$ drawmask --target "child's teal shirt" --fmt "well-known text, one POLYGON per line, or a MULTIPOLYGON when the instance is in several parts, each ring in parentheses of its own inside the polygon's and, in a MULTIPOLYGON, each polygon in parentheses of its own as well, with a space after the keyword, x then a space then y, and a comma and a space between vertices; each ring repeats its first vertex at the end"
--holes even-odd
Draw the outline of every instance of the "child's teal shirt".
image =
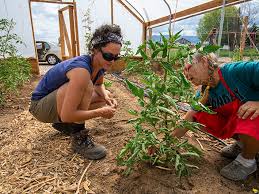
MULTIPOLYGON (((224 79, 227 84, 238 99, 243 102, 252 101, 259 101, 259 61, 255 61, 251 62, 238 62, 230 63, 226 64, 220 68, 224 79)), ((217 108, 228 103, 234 101, 230 94, 220 81, 218 85, 214 88, 210 89, 209 101, 208 105, 213 108, 217 108)))

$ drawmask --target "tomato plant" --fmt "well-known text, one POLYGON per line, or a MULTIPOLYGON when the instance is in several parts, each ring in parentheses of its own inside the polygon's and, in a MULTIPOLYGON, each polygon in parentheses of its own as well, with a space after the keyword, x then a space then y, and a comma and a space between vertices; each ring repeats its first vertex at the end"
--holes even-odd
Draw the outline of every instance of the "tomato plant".
MULTIPOLYGON (((190 167, 196 167, 191 162, 190 157, 200 157, 201 151, 192 145, 186 140, 176 138, 171 135, 172 131, 176 128, 187 128, 195 132, 200 126, 198 123, 183 120, 178 106, 178 102, 186 102, 193 105, 197 110, 209 111, 209 109, 198 102, 193 96, 193 91, 190 83, 182 73, 185 60, 190 59, 194 52, 189 46, 176 43, 176 41, 180 36, 180 32, 167 39, 161 34, 162 42, 155 42, 151 40, 140 46, 137 53, 141 54, 145 68, 142 72, 144 88, 141 88, 127 80, 126 83, 130 91, 138 98, 138 102, 141 107, 141 111, 131 110, 128 112, 137 117, 128 121, 133 123, 136 134, 125 146, 117 156, 118 163, 128 167, 126 173, 130 172, 135 164, 141 162, 148 162, 155 165, 170 167, 174 166, 176 171, 179 176, 188 175, 190 167), (153 72, 150 67, 153 61, 158 62, 163 69, 163 76, 159 75, 153 72)), ((202 50, 210 53, 210 48, 208 47, 202 50)), ((200 49, 201 45, 196 45, 196 49, 200 49)))

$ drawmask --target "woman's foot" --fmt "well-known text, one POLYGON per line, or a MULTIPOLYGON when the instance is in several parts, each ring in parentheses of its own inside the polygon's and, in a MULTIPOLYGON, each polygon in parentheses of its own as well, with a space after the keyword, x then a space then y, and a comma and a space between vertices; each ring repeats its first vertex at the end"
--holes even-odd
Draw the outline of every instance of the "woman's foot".
POLYGON ((89 130, 83 130, 79 132, 72 135, 72 147, 73 151, 88 159, 92 160, 96 160, 104 158, 106 156, 106 152, 107 152, 105 147, 101 145, 97 144, 93 142, 93 138, 89 135, 89 130))
POLYGON ((247 179, 247 177, 257 171, 257 165, 255 159, 244 159, 240 153, 237 158, 229 164, 223 168, 220 172, 221 175, 226 178, 231 180, 238 181, 239 181, 247 179))

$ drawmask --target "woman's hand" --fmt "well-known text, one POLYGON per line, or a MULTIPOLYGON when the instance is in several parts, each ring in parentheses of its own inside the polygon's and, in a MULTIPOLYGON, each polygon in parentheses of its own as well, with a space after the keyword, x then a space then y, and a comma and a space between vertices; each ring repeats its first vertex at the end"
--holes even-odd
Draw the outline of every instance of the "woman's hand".
POLYGON ((249 101, 240 106, 238 111, 237 114, 238 117, 244 119, 246 119, 251 115, 250 119, 252 120, 256 118, 259 114, 259 102, 257 101, 249 101))
POLYGON ((104 106, 106 107, 99 108, 101 118, 102 117, 108 119, 112 118, 114 116, 116 109, 114 107, 110 106, 104 106))
POLYGON ((118 107, 118 105, 117 101, 113 98, 110 98, 107 94, 104 98, 106 102, 108 105, 113 107, 116 108, 118 107))

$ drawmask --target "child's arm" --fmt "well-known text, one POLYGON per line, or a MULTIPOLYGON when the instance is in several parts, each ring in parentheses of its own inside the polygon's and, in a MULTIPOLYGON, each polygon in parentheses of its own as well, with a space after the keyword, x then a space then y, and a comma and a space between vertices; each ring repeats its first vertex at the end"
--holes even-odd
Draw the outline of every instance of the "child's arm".
MULTIPOLYGON (((173 136, 179 138, 180 138, 185 135, 185 133, 189 130, 185 128, 176 128, 172 133, 173 136)), ((193 118, 193 117, 197 112, 193 110, 188 111, 185 115, 184 118, 184 119, 188 121, 192 121, 190 122, 194 121, 193 118)))

